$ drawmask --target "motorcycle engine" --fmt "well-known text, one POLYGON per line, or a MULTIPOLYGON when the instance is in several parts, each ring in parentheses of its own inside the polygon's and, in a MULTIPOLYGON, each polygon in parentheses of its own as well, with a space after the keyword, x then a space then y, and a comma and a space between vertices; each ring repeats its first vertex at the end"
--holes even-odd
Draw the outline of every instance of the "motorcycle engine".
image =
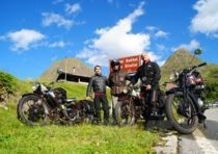
POLYGON ((59 104, 63 104, 67 98, 67 91, 65 89, 58 87, 60 88, 54 88, 53 90, 55 97, 55 98, 58 103, 59 104))

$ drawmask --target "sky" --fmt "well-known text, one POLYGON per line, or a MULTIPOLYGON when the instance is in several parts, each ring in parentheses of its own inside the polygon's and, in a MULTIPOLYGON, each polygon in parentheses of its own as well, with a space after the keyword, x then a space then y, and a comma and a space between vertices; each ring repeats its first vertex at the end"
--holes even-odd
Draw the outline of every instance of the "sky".
POLYGON ((149 53, 155 62, 162 66, 169 56, 179 48, 187 48, 190 52, 197 48, 201 48, 204 51, 200 58, 205 61, 218 64, 218 0, 119 0, 48 0, 44 1, 28 0, 21 0, 17 1, 11 0, 1 0, 0 11, 0 70, 10 73, 21 79, 36 79, 53 63, 58 60, 71 57, 79 59, 91 66, 98 64, 103 65, 104 74, 107 74, 108 60, 113 58, 134 55, 144 52, 149 53))

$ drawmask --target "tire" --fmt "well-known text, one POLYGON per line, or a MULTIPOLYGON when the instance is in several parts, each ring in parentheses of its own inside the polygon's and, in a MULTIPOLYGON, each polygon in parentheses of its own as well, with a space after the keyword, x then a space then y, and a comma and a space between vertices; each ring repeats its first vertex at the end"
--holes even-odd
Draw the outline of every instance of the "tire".
POLYGON ((43 102, 40 103, 42 104, 36 104, 37 101, 41 99, 40 97, 33 94, 34 95, 30 95, 22 97, 19 102, 17 108, 17 115, 19 120, 25 124, 32 126, 42 126, 48 124, 49 120, 48 113, 48 109, 47 105, 43 102), (36 118, 36 117, 41 115, 39 114, 43 114, 42 121, 38 122, 36 120, 38 119, 31 119, 29 113, 28 115, 25 115, 25 105, 26 105, 28 101, 33 101, 34 103, 30 105, 27 106, 29 107, 28 111, 28 113, 30 109, 34 110, 34 112, 37 111, 41 113, 35 113, 35 117, 34 117, 33 113, 31 113, 32 118, 36 118), (41 111, 38 111, 39 110, 41 111))
POLYGON ((121 102, 119 101, 115 106, 115 115, 116 121, 119 126, 128 125, 129 125, 133 124, 133 120, 130 115, 130 109, 129 109, 130 107, 128 102, 121 102))
MULTIPOLYGON (((166 114, 167 118, 172 126, 173 126, 175 130, 176 130, 180 133, 185 134, 189 134, 191 133, 197 128, 198 124, 198 119, 197 114, 194 114, 194 116, 192 118, 194 122, 193 122, 192 126, 188 127, 185 127, 185 126, 178 123, 175 116, 174 117, 173 110, 173 100, 180 95, 180 96, 182 95, 178 93, 174 93, 169 95, 168 95, 165 106, 166 114)), ((192 101, 189 97, 188 100, 190 105, 190 109, 195 113, 196 113, 195 108, 193 105, 192 101)), ((176 111, 177 113, 179 112, 177 111, 176 111)))

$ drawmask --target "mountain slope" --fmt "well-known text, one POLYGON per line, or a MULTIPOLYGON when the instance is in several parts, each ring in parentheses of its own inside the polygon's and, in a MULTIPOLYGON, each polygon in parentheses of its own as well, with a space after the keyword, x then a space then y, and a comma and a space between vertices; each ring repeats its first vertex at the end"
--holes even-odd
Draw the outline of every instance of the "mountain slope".
POLYGON ((163 82, 169 80, 170 74, 172 74, 173 70, 181 71, 182 70, 185 68, 198 64, 202 63, 202 62, 199 58, 195 57, 193 57, 192 53, 191 53, 187 50, 182 48, 180 49, 179 49, 172 55, 168 58, 166 62, 161 68, 162 79, 160 80, 163 82))
POLYGON ((48 68, 47 71, 45 71, 39 79, 39 80, 48 81, 55 80, 57 76, 57 70, 59 69, 67 73, 78 75, 89 77, 93 75, 93 69, 88 66, 84 63, 76 59, 70 58, 66 58, 68 59, 62 59, 64 60, 57 61, 48 68))

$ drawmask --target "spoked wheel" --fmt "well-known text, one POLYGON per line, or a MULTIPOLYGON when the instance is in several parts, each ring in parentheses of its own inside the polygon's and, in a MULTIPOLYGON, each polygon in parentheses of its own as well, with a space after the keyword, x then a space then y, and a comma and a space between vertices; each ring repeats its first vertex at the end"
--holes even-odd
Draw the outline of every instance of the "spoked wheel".
POLYGON ((130 102, 128 101, 121 101, 123 102, 118 102, 115 107, 115 115, 118 125, 122 126, 125 125, 130 125, 134 124, 134 119, 131 113, 131 109, 130 102))
POLYGON ((183 94, 179 93, 174 93, 176 94, 170 94, 167 99, 166 104, 166 114, 168 119, 174 128, 179 132, 184 134, 188 134, 193 132, 197 127, 198 123, 198 119, 195 108, 190 98, 184 98, 183 94))
POLYGON ((40 97, 33 95, 30 95, 22 97, 18 104, 17 112, 19 120, 20 120, 26 124, 29 125, 35 126, 40 125, 40 126, 45 125, 47 124, 49 119, 48 116, 48 108, 47 106, 40 97))

